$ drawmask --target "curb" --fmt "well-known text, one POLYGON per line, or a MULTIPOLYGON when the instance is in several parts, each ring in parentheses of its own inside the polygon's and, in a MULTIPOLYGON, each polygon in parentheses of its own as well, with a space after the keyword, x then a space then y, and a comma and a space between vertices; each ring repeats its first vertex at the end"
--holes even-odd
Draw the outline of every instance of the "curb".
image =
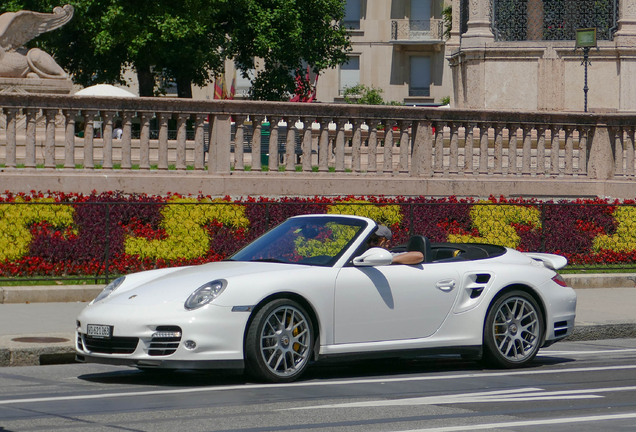
POLYGON ((0 287, 0 304, 63 302, 90 302, 102 291, 105 285, 57 285, 53 286, 8 286, 0 287))
POLYGON ((562 276, 569 286, 576 289, 610 288, 632 288, 636 287, 636 273, 608 273, 606 274, 563 274, 562 276))

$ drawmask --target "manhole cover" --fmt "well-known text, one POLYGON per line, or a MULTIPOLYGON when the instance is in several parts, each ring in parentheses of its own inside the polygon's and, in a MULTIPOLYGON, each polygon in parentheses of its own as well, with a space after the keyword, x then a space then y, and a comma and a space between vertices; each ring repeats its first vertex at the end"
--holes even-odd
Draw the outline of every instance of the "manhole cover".
POLYGON ((11 339, 15 342, 30 343, 56 343, 67 342, 70 340, 65 338, 49 337, 22 337, 18 338, 11 339))

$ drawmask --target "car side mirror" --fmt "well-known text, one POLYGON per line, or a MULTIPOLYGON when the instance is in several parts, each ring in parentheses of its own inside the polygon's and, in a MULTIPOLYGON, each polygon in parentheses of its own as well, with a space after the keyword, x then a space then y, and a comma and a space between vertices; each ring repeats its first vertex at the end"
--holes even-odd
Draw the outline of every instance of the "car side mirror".
POLYGON ((391 253, 384 249, 375 247, 377 248, 372 248, 366 251, 361 255, 353 259, 353 266, 382 266, 391 265, 393 258, 391 253))

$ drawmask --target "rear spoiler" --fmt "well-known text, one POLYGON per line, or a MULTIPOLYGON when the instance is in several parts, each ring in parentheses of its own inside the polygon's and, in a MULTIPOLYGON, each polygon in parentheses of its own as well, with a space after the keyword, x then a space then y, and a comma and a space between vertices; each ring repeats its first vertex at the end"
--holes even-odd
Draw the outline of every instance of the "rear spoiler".
POLYGON ((523 254, 532 259, 538 261, 542 262, 544 266, 551 269, 556 270, 560 269, 566 266, 568 262, 566 258, 560 255, 544 253, 530 252, 523 252, 523 254))

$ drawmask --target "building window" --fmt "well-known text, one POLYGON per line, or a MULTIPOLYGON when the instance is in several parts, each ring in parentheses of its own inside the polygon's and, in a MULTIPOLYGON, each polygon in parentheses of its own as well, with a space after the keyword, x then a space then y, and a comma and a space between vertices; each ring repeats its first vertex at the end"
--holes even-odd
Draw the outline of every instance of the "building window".
MULTIPOLYGON (((496 40, 503 41, 548 40, 575 40, 576 29, 596 27, 597 31, 597 39, 602 40, 611 40, 618 27, 617 22, 619 15, 619 0, 493 0, 493 30, 496 40)), ((463 4, 468 4, 468 0, 462 0, 463 4)))
POLYGON ((244 97, 244 98, 249 96, 249 92, 251 88, 251 80, 255 79, 256 74, 254 69, 247 70, 248 78, 244 78, 241 70, 235 65, 236 69, 235 96, 236 97, 244 97))
POLYGON ((341 95, 346 88, 354 87, 360 83, 360 56, 350 56, 348 61, 340 66, 340 93, 341 95))
POLYGON ((430 57, 426 56, 410 56, 410 77, 409 96, 416 97, 426 97, 430 96, 431 69, 430 66, 430 57))
POLYGON ((361 11, 361 0, 346 0, 345 7, 345 14, 343 22, 344 27, 351 29, 356 30, 360 29, 361 11))

